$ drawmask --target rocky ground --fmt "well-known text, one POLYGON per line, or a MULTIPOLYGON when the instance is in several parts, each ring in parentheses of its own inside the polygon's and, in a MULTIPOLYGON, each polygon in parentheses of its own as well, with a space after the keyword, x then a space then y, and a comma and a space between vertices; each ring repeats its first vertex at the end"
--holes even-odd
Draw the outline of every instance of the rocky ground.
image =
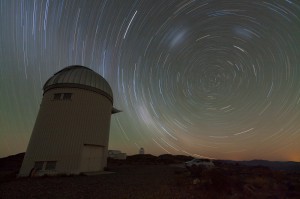
POLYGON ((178 195, 185 196, 176 188, 176 184, 174 181, 174 174, 177 168, 163 165, 121 165, 123 166, 112 167, 111 170, 116 173, 91 176, 76 176, 54 177, 27 178, 21 179, 13 179, 7 182, 0 183, 0 198, 5 198, 9 199, 16 198, 92 198, 168 198, 178 195))
POLYGON ((278 171, 273 171, 266 167, 250 167, 233 164, 224 164, 220 162, 216 162, 216 168, 209 170, 199 168, 190 170, 185 169, 182 163, 183 157, 179 157, 175 160, 168 156, 162 158, 158 161, 152 155, 130 157, 127 161, 120 161, 110 160, 108 166, 108 170, 114 173, 90 176, 67 176, 28 178, 16 178, 17 169, 16 164, 21 165, 16 161, 12 161, 8 164, 1 162, 0 185, 0 198, 6 199, 19 198, 125 198, 213 198, 300 198, 300 174, 278 171), (10 166, 4 167, 5 164, 10 166))

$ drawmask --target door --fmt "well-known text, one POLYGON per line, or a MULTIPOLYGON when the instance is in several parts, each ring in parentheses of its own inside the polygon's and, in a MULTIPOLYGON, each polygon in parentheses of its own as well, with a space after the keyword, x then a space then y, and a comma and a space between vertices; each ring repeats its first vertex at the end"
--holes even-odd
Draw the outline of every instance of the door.
POLYGON ((84 145, 83 148, 82 152, 81 161, 80 172, 90 172, 99 171, 103 170, 103 162, 104 152, 104 148, 100 146, 88 145, 84 145))

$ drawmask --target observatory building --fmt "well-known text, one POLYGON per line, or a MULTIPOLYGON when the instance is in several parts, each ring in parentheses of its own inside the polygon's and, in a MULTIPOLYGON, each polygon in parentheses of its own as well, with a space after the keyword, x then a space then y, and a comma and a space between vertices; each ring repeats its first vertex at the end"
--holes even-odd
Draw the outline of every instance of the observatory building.
POLYGON ((46 81, 43 88, 44 92, 40 108, 20 171, 19 176, 38 175, 49 174, 47 175, 64 174, 78 174, 84 172, 95 172, 103 170, 107 163, 108 145, 111 115, 120 111, 113 107, 113 94, 111 88, 106 80, 101 76, 87 67, 75 65, 67 67, 59 71, 46 81))
POLYGON ((145 153, 144 148, 140 148, 139 150, 139 154, 144 154, 145 153))

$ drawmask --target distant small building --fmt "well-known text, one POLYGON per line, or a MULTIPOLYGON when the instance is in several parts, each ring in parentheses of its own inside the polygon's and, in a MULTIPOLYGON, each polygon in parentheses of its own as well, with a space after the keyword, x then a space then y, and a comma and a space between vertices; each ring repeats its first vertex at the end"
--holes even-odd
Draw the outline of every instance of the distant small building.
POLYGON ((109 158, 118 159, 125 160, 127 156, 127 154, 125 153, 123 153, 119 150, 108 150, 108 156, 109 158))
POLYGON ((143 147, 139 149, 139 154, 145 154, 144 148, 143 147))

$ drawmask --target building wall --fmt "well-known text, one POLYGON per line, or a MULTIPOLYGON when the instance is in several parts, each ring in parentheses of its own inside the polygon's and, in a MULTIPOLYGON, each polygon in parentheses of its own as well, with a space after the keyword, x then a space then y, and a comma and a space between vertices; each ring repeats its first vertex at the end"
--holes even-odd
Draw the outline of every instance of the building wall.
POLYGON ((112 107, 112 102, 105 97, 95 92, 74 88, 56 88, 48 91, 44 94, 41 105, 25 156, 20 172, 19 176, 28 176, 36 161, 57 161, 56 166, 55 173, 60 173, 77 174, 81 172, 83 162, 82 161, 84 151, 84 148, 94 148, 101 147, 101 150, 95 151, 94 156, 99 155, 99 151, 103 151, 103 155, 100 155, 101 162, 100 166, 89 171, 99 171, 106 167, 111 113, 112 107), (72 93, 71 100, 54 100, 54 93, 72 93))
POLYGON ((108 157, 115 159, 120 159, 125 160, 127 158, 127 154, 125 153, 123 153, 119 150, 108 150, 108 157))

